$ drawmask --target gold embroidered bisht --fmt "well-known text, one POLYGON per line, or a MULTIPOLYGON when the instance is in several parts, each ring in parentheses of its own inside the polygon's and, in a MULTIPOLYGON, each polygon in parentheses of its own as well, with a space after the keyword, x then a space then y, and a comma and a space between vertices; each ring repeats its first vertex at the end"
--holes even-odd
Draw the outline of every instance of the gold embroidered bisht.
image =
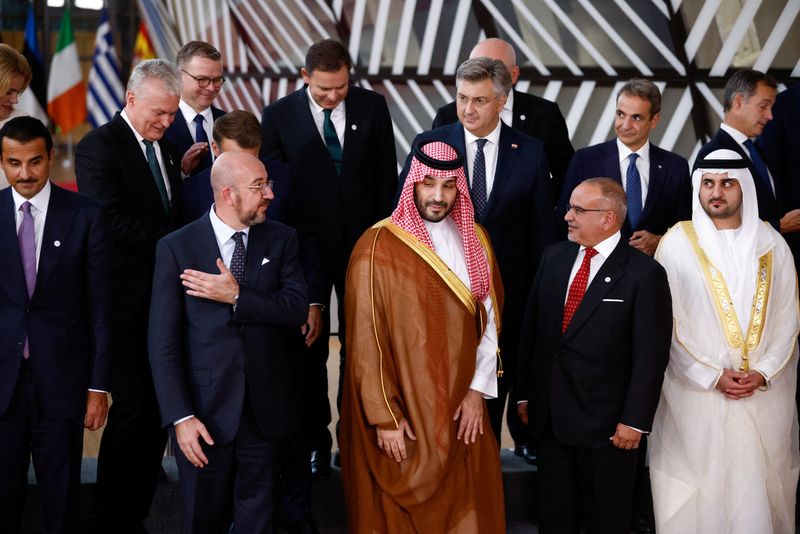
MULTIPOLYGON (((365 233, 353 250, 347 276, 345 307, 347 330, 347 355, 340 432, 342 472, 350 533, 478 533, 497 534, 505 532, 503 488, 497 445, 484 410, 483 433, 475 444, 466 445, 455 438, 459 423, 452 418, 466 393, 475 371, 477 349, 487 317, 482 304, 476 304, 468 289, 427 247, 414 246, 414 237, 386 220, 365 233), (417 440, 405 439, 408 457, 399 464, 377 446, 377 428, 394 430, 401 419, 408 420, 417 440)), ((496 314, 500 316, 502 293, 497 266, 484 238, 484 247, 490 260, 496 314)))

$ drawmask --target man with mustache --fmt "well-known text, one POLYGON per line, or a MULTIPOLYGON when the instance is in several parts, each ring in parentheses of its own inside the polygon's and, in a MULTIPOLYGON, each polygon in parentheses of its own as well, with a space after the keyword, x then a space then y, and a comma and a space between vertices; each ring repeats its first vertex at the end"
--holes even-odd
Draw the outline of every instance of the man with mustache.
MULTIPOLYGON (((215 202, 203 217, 158 241, 149 328, 149 354, 163 425, 169 428, 180 449, 176 454, 180 478, 185 532, 223 532, 230 525, 229 503, 233 504, 232 517, 236 532, 266 533, 275 531, 273 503, 277 501, 278 469, 299 439, 298 394, 287 338, 304 322, 307 312, 306 284, 299 261, 296 231, 265 217, 272 195, 272 183, 263 164, 253 155, 242 152, 225 152, 216 159, 210 176, 215 202)), ((303 487, 294 485, 284 500, 304 506, 306 525, 290 525, 290 532, 310 532, 310 476, 303 487)))

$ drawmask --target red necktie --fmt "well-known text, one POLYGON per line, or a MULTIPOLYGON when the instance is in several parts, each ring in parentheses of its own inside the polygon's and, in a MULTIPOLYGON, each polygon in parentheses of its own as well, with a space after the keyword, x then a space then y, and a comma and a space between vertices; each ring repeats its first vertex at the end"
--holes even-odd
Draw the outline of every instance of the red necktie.
POLYGON ((564 308, 562 323, 562 333, 565 332, 581 301, 585 293, 590 272, 591 258, 597 254, 596 250, 587 246, 583 260, 569 288, 567 299, 564 308))

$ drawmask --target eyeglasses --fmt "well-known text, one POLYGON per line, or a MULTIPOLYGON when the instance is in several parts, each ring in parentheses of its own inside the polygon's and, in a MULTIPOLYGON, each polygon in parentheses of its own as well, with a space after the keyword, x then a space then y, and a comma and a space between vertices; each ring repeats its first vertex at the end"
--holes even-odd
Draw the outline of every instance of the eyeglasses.
POLYGON ((253 191, 257 191, 263 195, 267 193, 267 191, 271 191, 273 189, 274 181, 270 179, 263 183, 264 184, 257 185, 243 186, 239 187, 232 185, 229 187, 248 189, 253 191))
POLYGON ((221 87, 225 81, 225 77, 217 77, 213 78, 202 76, 198 77, 193 75, 182 69, 181 70, 182 72, 190 77, 195 80, 200 88, 205 88, 212 84, 216 87, 221 87))
POLYGON ((480 108, 486 106, 490 102, 497 99, 497 96, 492 98, 482 97, 478 97, 470 98, 461 94, 457 94, 457 104, 461 106, 465 106, 469 103, 472 103, 474 107, 480 108))
POLYGON ((613 211, 609 209, 592 209, 580 207, 581 206, 572 205, 568 203, 565 207, 566 207, 566 212, 573 211, 578 216, 580 216, 587 212, 600 212, 613 211))

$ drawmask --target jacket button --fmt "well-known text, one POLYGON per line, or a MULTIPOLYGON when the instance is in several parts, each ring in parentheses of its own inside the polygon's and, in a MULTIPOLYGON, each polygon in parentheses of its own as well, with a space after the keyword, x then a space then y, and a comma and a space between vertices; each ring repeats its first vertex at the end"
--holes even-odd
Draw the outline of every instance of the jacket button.
POLYGON ((23 347, 24 349, 24 342, 18 342, 17 346, 22 349, 23 347))

